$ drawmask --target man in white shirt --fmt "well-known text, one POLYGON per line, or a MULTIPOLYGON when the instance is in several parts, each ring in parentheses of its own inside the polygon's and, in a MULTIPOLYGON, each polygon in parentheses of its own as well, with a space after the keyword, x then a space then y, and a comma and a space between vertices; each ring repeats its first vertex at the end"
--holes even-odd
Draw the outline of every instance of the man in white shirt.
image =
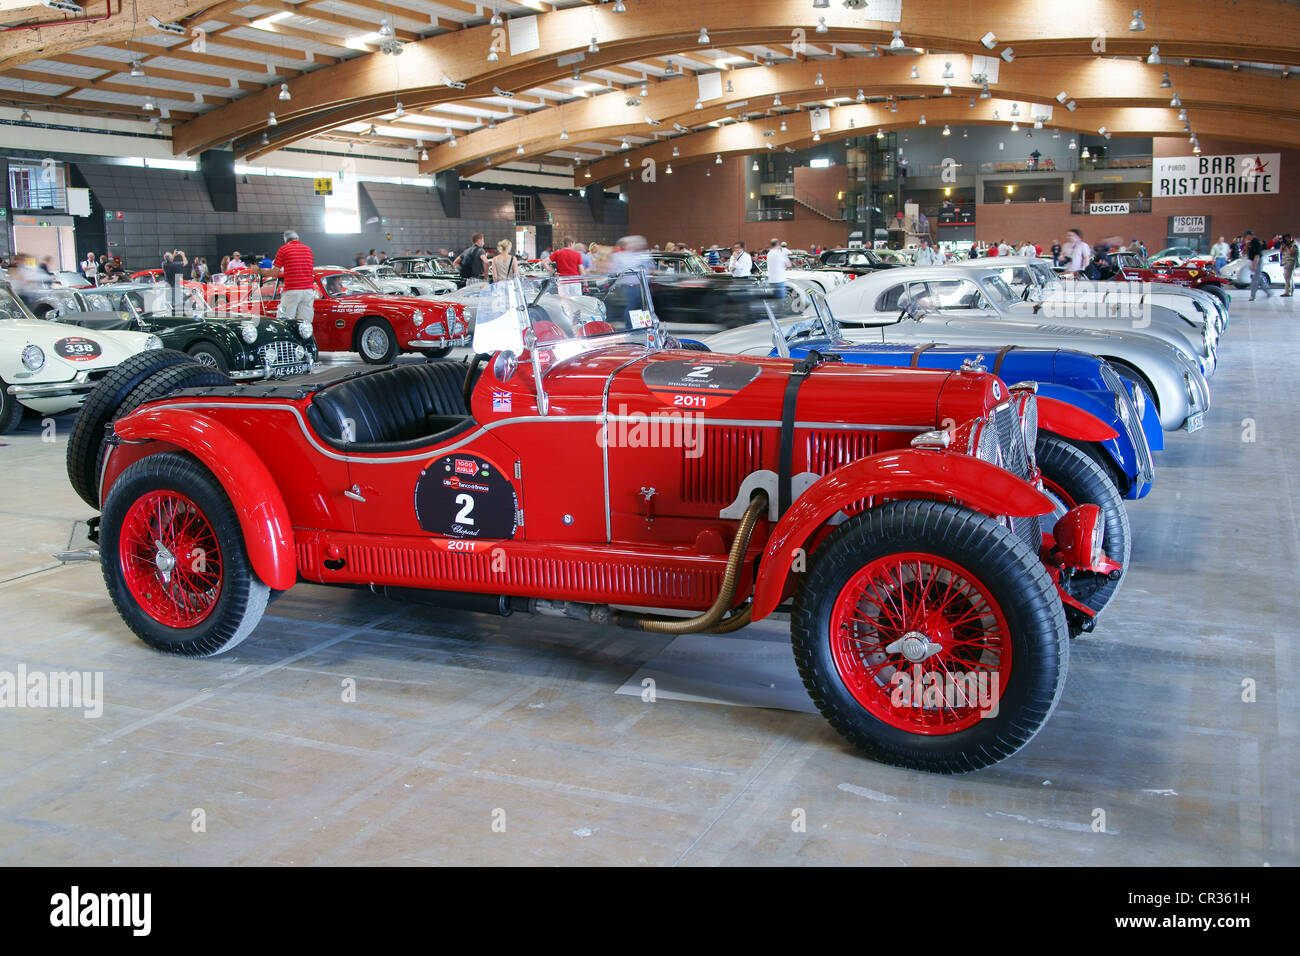
POLYGON ((1085 242, 1077 229, 1069 229, 1067 239, 1070 244, 1069 260, 1067 266, 1067 272, 1083 273, 1090 263, 1092 252, 1091 247, 1085 242))
POLYGON ((1019 250, 1019 256, 1033 258, 1037 256, 1037 249, 1031 242, 1026 241, 1019 250))
POLYGON ((774 237, 771 241, 767 257, 767 273, 768 281, 778 294, 780 301, 784 301, 786 293, 785 284, 787 270, 790 262, 788 253, 779 240, 774 237))
POLYGON ((920 266, 924 266, 941 265, 943 261, 941 256, 932 248, 928 237, 922 237, 920 241, 920 245, 915 255, 915 265, 920 266))
POLYGON ((1014 254, 1013 248, 1003 240, 999 242, 998 249, 998 256, 1009 256, 1014 254))
POLYGON ((748 278, 752 272, 752 258, 745 250, 743 242, 735 242, 732 248, 732 254, 727 264, 727 272, 736 278, 748 278))

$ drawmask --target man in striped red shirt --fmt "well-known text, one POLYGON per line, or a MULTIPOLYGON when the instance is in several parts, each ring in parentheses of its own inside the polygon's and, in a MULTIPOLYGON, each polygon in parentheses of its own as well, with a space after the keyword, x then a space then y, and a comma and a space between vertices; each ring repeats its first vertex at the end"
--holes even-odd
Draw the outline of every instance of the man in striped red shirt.
POLYGON ((311 322, 314 315, 313 303, 316 297, 313 279, 314 257, 311 249, 301 242, 297 233, 289 229, 283 235, 284 243, 277 253, 270 268, 260 270, 264 276, 281 277, 282 285, 278 317, 290 321, 311 322))

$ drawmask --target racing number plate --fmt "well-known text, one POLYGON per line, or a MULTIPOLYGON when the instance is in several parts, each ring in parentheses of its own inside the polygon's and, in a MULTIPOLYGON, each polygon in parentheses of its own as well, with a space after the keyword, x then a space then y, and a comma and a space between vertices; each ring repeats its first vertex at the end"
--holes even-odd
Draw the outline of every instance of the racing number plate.
POLYGON ((270 377, 276 378, 308 373, 311 367, 306 363, 283 366, 273 366, 270 371, 270 377))
POLYGON ((1198 411, 1188 416, 1186 428, 1189 433, 1197 431, 1203 427, 1204 419, 1204 412, 1198 411))
POLYGON ((754 381, 761 372, 761 366, 751 363, 721 360, 711 358, 698 360, 669 360, 651 363, 642 372, 643 383, 663 404, 678 408, 705 410, 718 407, 754 381))
POLYGON ((433 534, 459 538, 512 539, 517 531, 518 500, 514 487, 504 473, 489 461, 473 454, 455 453, 433 460, 420 474, 415 490, 415 508, 417 520, 421 528, 433 534))

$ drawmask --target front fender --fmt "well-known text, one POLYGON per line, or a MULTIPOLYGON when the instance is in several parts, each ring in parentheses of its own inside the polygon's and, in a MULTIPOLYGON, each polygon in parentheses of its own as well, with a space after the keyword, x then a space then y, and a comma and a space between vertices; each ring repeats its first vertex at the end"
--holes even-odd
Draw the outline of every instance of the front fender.
POLYGON ((1080 441, 1101 442, 1118 438, 1117 431, 1096 416, 1074 405, 1050 396, 1038 395, 1038 420, 1039 428, 1053 432, 1064 437, 1080 441))
POLYGON ((1039 430, 1062 434, 1042 422, 1041 410, 1044 399, 1061 402, 1076 410, 1086 413, 1112 429, 1115 435, 1112 439, 1090 440, 1100 446, 1129 482, 1128 489, 1120 488, 1126 497, 1139 498, 1145 495, 1151 486, 1138 483, 1139 469, 1137 451, 1129 432, 1112 405, 1108 405, 1101 395, 1065 386, 1039 383, 1038 399, 1040 406, 1039 430))
MULTIPOLYGON (((230 499, 238 518, 252 565, 259 578, 275 590, 287 590, 297 581, 297 572, 293 533, 288 510, 278 487, 266 466, 253 450, 226 425, 190 410, 147 406, 115 422, 113 431, 124 441, 137 442, 151 440, 167 442, 192 454, 213 473, 230 499)), ((102 495, 107 496, 109 489, 105 487, 102 495)))
POLYGON ((770 614, 781 601, 796 553, 827 520, 845 507, 864 498, 883 496, 894 499, 923 497, 950 498, 986 514, 1017 517, 1042 515, 1053 511, 1053 502, 1030 484, 1002 468, 966 455, 926 449, 908 449, 866 457, 852 462, 819 479, 800 496, 780 520, 766 544, 754 588, 752 620, 759 620, 770 614))

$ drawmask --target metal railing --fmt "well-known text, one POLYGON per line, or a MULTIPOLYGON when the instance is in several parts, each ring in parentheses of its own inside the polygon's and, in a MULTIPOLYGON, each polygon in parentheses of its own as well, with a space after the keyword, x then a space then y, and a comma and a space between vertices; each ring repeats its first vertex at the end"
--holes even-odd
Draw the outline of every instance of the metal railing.
POLYGON ((755 210, 746 210, 746 222, 786 221, 794 219, 794 214, 792 210, 780 209, 759 209, 755 210))

